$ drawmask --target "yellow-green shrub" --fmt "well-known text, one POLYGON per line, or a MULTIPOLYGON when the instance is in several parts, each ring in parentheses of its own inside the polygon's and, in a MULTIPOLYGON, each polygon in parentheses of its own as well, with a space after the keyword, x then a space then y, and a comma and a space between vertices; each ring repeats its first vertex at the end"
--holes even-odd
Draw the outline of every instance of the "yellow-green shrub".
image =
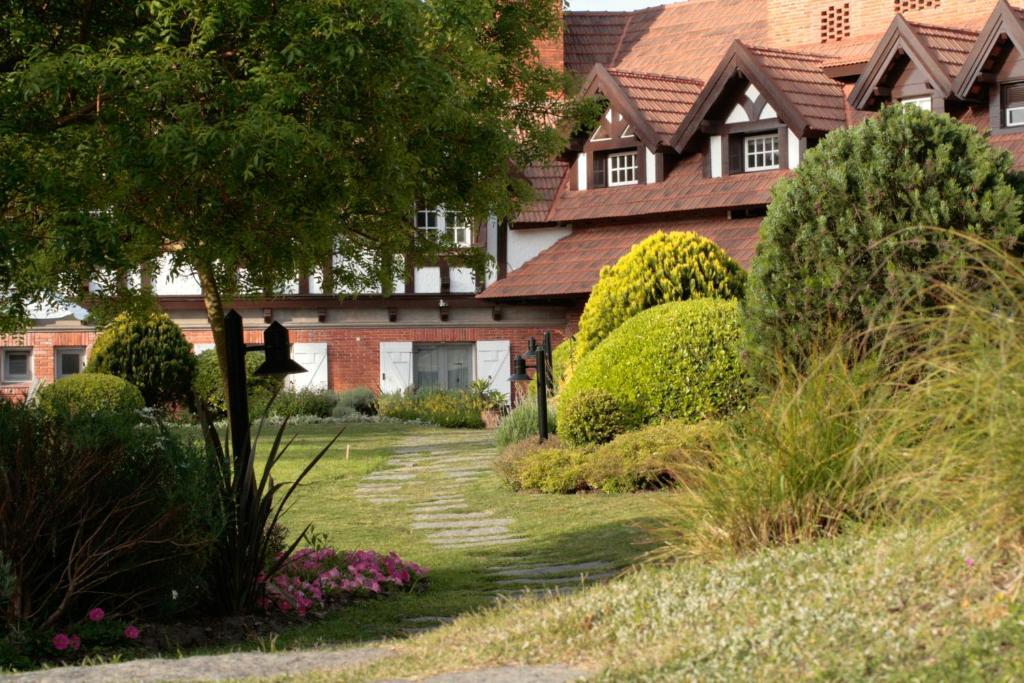
POLYGON ((450 428, 484 428, 484 423, 481 414, 484 406, 479 395, 471 391, 422 390, 380 395, 378 402, 379 415, 406 420, 419 420, 450 428))
POLYGON ((599 346, 580 360, 560 397, 559 429, 562 436, 574 443, 601 442, 625 431, 614 419, 605 427, 594 423, 601 418, 594 414, 595 408, 587 406, 599 392, 611 397, 629 418, 622 426, 634 427, 667 419, 683 419, 691 422, 726 414, 744 404, 747 395, 745 378, 738 352, 740 336, 736 301, 706 298, 666 304, 644 311, 622 325, 599 346))
POLYGON ((679 420, 649 426, 640 430, 623 434, 587 455, 584 475, 590 487, 608 492, 624 492, 660 488, 672 482, 691 480, 694 470, 706 466, 723 431, 722 422, 708 421, 692 424, 679 420))
POLYGON ((625 321, 643 310, 665 303, 703 297, 736 298, 743 294, 746 275, 740 266, 713 242, 692 232, 658 232, 636 245, 614 265, 603 268, 598 282, 593 289, 580 321, 574 353, 578 362, 625 321))
POLYGON ((504 450, 496 461, 495 466, 502 478, 515 490, 536 490, 545 493, 574 493, 588 488, 585 473, 587 453, 570 447, 563 447, 555 436, 544 442, 540 442, 538 438, 534 437, 511 445, 504 450))
POLYGON ((98 414, 112 414, 129 415, 145 407, 145 401, 140 391, 136 386, 121 378, 110 374, 92 373, 84 373, 63 378, 52 384, 43 387, 37 394, 36 401, 40 410, 50 418, 77 417, 98 414))
POLYGON ((632 402, 618 398, 602 388, 594 387, 586 387, 561 397, 559 402, 561 419, 561 436, 571 445, 599 444, 609 442, 618 435, 638 427, 641 423, 636 407, 632 402))

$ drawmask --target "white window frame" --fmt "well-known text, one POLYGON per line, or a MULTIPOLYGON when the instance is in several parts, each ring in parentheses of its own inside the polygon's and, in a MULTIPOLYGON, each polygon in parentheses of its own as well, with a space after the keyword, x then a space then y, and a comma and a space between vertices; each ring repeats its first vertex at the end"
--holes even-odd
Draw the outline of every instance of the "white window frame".
POLYGON ((744 137, 743 144, 744 172, 751 172, 780 169, 780 149, 779 134, 775 132, 764 134, 752 135, 744 137), (774 145, 770 147, 762 144, 761 148, 757 149, 757 143, 764 143, 770 140, 774 145), (774 163, 764 163, 765 160, 770 159, 774 152, 774 163), (758 163, 758 156, 762 157, 762 163, 758 163), (753 144, 754 150, 750 149, 753 144))
POLYGON ((638 176, 639 160, 637 151, 629 151, 612 153, 607 156, 607 183, 608 187, 624 186, 638 184, 639 181, 638 176), (620 163, 620 160, 631 160, 632 163, 620 163))
POLYGON ((33 352, 31 348, 5 348, 0 356, 0 380, 4 383, 22 383, 31 382, 34 376, 34 371, 33 352), (27 358, 27 374, 23 375, 11 375, 9 365, 9 358, 11 354, 26 354, 27 358))
POLYGON ((446 235, 459 247, 471 247, 473 240, 473 227, 469 220, 460 212, 446 210, 442 206, 434 208, 418 208, 415 217, 415 228, 422 230, 435 233, 439 236, 446 235))
POLYGON ((932 99, 929 95, 924 97, 917 97, 907 98, 900 100, 900 103, 911 106, 915 106, 925 111, 933 112, 933 106, 932 99))
POLYGON ((86 349, 83 347, 57 347, 54 351, 54 366, 55 378, 58 379, 67 376, 63 371, 63 356, 67 355, 74 354, 79 356, 79 369, 75 374, 83 373, 86 363, 86 349))
POLYGON ((1019 127, 1024 126, 1024 105, 1020 106, 1005 108, 1005 127, 1019 127), (1018 118, 1015 122, 1013 119, 1014 115, 1018 118))

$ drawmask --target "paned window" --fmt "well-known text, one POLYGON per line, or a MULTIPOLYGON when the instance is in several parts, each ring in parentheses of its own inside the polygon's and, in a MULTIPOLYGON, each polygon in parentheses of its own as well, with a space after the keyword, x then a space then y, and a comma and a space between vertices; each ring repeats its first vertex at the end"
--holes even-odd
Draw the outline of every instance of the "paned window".
POLYGON ((84 369, 85 361, 85 349, 81 348, 60 348, 55 351, 55 366, 56 376, 58 379, 63 377, 80 373, 84 369))
POLYGON ((11 349, 3 351, 2 366, 0 369, 1 380, 5 382, 24 382, 32 379, 32 373, 31 350, 23 349, 11 349))
POLYGON ((762 135, 750 136, 744 139, 745 152, 744 157, 744 171, 752 171, 778 169, 780 164, 779 157, 779 137, 777 133, 762 135))
POLYGON ((1003 88, 1003 97, 1004 119, 1006 127, 1011 127, 1024 126, 1024 83, 1007 84, 1003 88))
POLYGON ((468 247, 472 245, 472 227, 468 219, 461 212, 447 211, 440 209, 418 209, 416 213, 415 225, 419 229, 436 232, 440 235, 446 235, 458 246, 468 247))
POLYGON ((921 97, 917 98, 910 98, 902 99, 901 103, 912 106, 914 106, 926 111, 932 111, 932 101, 931 97, 921 97))
POLYGON ((413 369, 414 373, 414 384, 417 389, 442 389, 451 390, 468 388, 473 379, 473 344, 444 344, 426 345, 414 345, 413 369))
POLYGON ((610 154, 608 157, 608 182, 609 186, 618 186, 638 183, 638 166, 637 153, 634 151, 610 154))

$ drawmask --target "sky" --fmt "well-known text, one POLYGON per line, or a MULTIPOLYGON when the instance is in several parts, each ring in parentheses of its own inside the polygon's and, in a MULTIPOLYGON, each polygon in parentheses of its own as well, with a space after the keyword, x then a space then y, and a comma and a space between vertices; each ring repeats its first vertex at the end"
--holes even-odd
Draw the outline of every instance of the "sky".
POLYGON ((579 11, 631 10, 678 1, 679 0, 569 0, 569 9, 579 11))

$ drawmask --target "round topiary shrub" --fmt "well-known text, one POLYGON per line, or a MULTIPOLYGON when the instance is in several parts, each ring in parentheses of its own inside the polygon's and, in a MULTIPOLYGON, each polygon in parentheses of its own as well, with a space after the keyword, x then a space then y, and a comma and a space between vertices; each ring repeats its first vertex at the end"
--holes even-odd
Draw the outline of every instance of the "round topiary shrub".
MULTIPOLYGON (((196 402, 202 404, 213 417, 218 419, 227 415, 227 403, 221 378, 218 358, 215 349, 210 349, 200 354, 197 359, 197 369, 193 385, 193 389, 196 402)), ((245 355, 250 419, 255 421, 261 417, 270 401, 282 388, 283 380, 278 377, 254 375, 255 371, 261 366, 265 359, 262 353, 255 352, 245 355)))
POLYGON ((933 278, 955 275, 969 245, 942 227, 997 240, 1009 249, 1017 246, 1022 233, 1021 219, 1022 201, 1014 188, 1013 158, 1008 152, 992 148, 975 127, 913 107, 897 105, 853 128, 833 131, 808 153, 793 176, 775 184, 742 309, 745 338, 757 375, 770 374, 780 358, 795 365, 838 333, 861 332, 873 325, 884 326, 901 304, 933 278))
POLYGON ((708 417, 726 414, 743 404, 747 396, 745 376, 738 352, 740 334, 737 302, 709 298, 661 305, 643 312, 625 322, 599 346, 579 361, 560 398, 559 428, 561 436, 577 443, 589 439, 588 430, 601 428, 590 423, 599 418, 587 415, 592 409, 587 404, 596 401, 599 391, 607 394, 632 417, 630 426, 668 419, 682 419, 695 422, 708 417))
POLYGON ((598 282, 592 291, 581 318, 574 351, 575 360, 581 359, 624 322, 641 311, 665 303, 703 297, 734 298, 743 294, 746 275, 740 266, 713 242, 693 232, 658 232, 637 244, 614 265, 603 268, 598 282))
POLYGON ((620 434, 640 426, 639 412, 632 402, 621 400, 602 388, 585 387, 562 397, 559 402, 560 436, 571 445, 600 444, 608 442, 620 434))
POLYGON ((140 390, 148 406, 179 404, 188 402, 197 363, 191 346, 178 326, 164 313, 152 313, 143 317, 120 314, 97 336, 86 372, 115 375, 128 381, 140 390))
POLYGON ((37 394, 35 399, 38 407, 43 413, 52 418, 77 417, 101 413, 114 414, 130 414, 145 407, 145 402, 138 388, 124 379, 113 375, 94 373, 84 373, 63 378, 52 384, 42 387, 37 394))

